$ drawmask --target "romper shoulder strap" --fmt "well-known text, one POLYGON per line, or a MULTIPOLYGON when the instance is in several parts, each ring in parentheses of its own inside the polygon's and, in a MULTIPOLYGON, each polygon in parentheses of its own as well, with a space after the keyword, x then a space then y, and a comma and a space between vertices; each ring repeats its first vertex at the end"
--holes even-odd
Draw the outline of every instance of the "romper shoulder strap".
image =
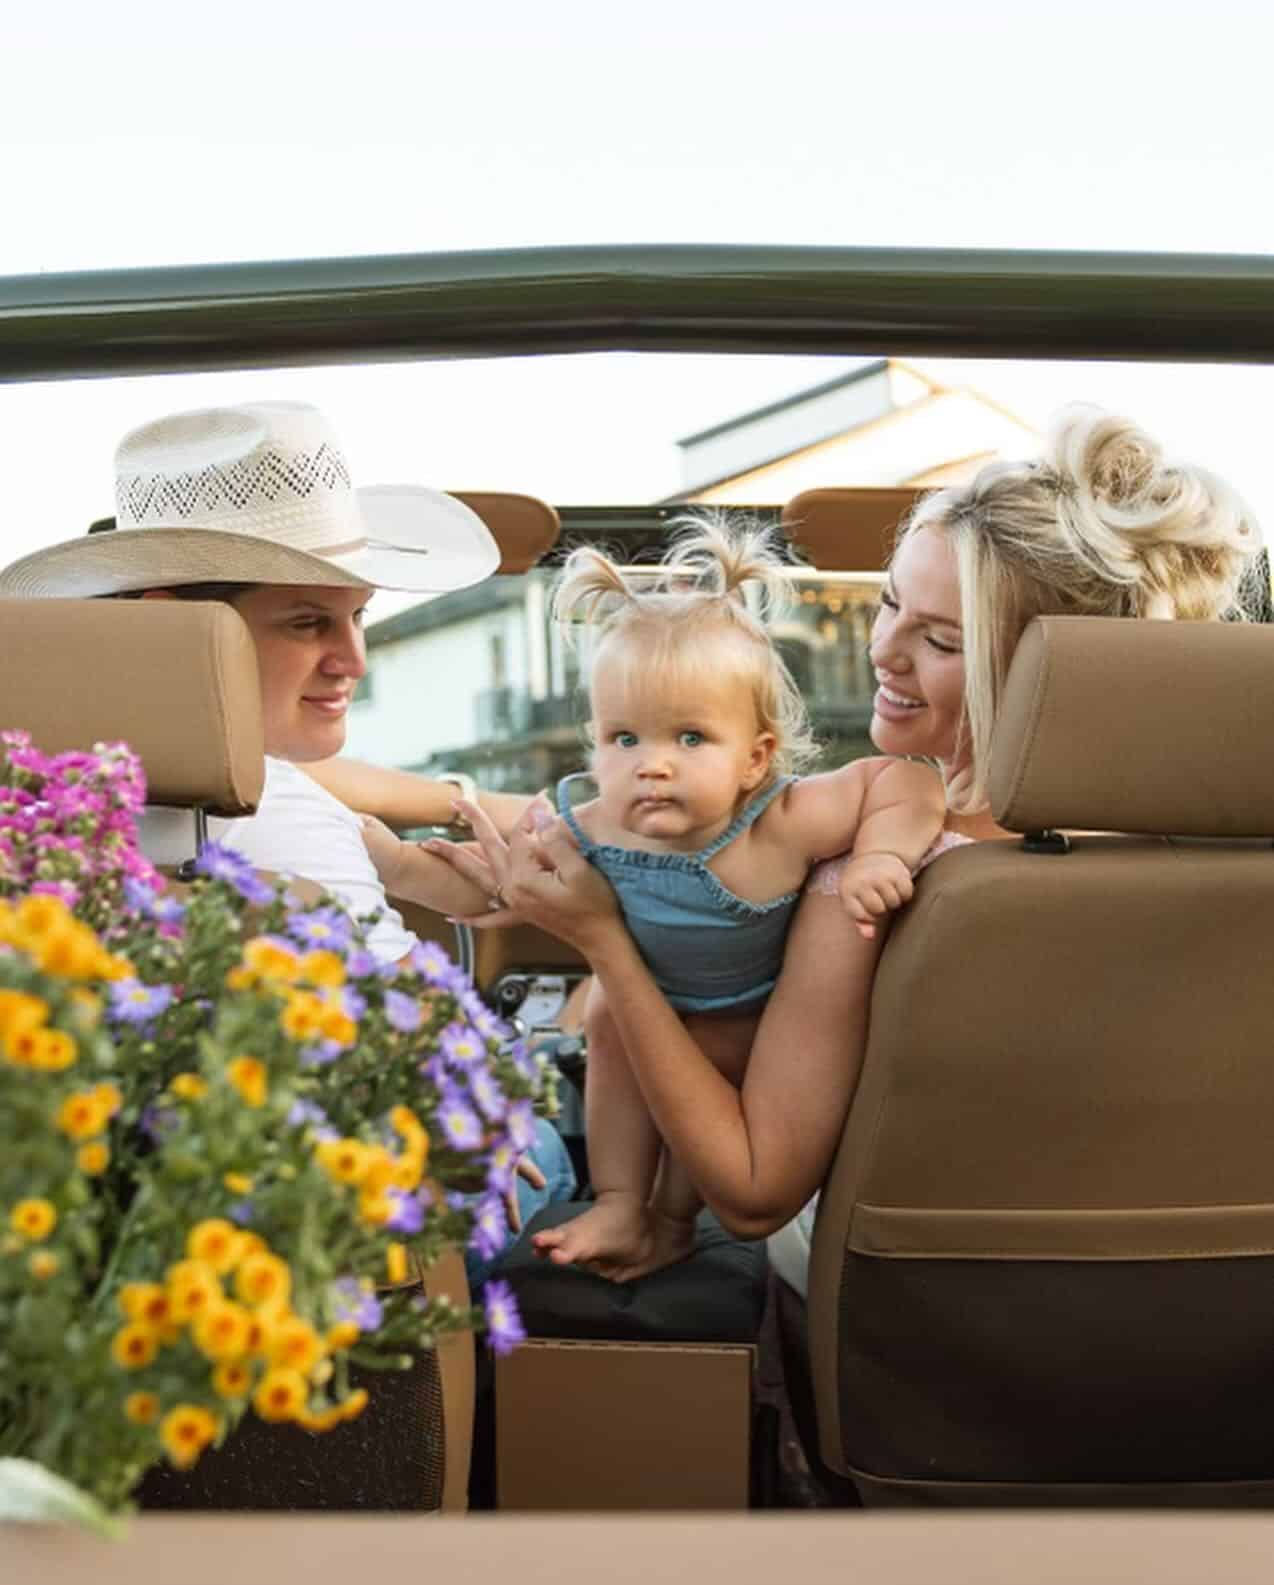
POLYGON ((750 827, 766 810, 778 795, 797 780, 796 776, 788 775, 777 779, 751 800, 717 839, 700 851, 696 858, 705 863, 750 827))
POLYGON ((572 783, 588 779, 587 773, 574 773, 560 779, 557 785, 555 797, 558 813, 564 820, 582 850, 586 852, 594 845, 579 824, 574 811, 568 789, 572 783))

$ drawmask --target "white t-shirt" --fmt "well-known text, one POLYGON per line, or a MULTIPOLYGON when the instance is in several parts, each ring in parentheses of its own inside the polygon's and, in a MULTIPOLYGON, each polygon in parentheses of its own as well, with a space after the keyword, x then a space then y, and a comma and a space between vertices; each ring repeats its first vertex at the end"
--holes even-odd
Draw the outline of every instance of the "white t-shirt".
MULTIPOLYGON (((264 789, 257 815, 233 820, 209 819, 209 838, 239 851, 257 867, 284 875, 309 879, 341 899, 351 914, 360 915, 379 909, 384 911, 367 936, 370 950, 384 961, 398 961, 418 943, 397 912, 387 907, 385 893, 365 846, 358 817, 294 764, 266 756, 264 789)), ((185 810, 153 807, 146 810, 138 826, 142 850, 153 863, 174 865, 194 855, 193 815, 185 810)))

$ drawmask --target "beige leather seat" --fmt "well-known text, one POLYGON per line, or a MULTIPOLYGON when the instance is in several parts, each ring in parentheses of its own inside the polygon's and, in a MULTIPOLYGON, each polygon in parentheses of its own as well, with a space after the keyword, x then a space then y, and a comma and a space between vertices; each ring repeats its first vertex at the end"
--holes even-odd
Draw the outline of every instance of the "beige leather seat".
MULTIPOLYGON (((240 616, 226 603, 88 600, 0 601, 0 626, 4 655, 0 673, 0 726, 25 728, 45 753, 90 747, 96 741, 126 740, 143 761, 150 803, 232 818, 255 812, 265 780, 260 690, 254 644, 240 616)), ((385 1434, 402 1440, 396 1455, 421 1470, 418 1508, 464 1510, 467 1496, 474 1390, 474 1357, 470 1339, 458 1336, 443 1343, 435 1361, 423 1361, 392 1406, 385 1434)), ((273 1506, 266 1474, 278 1432, 259 1423, 249 1428, 248 1446, 240 1458, 206 1455, 199 1466, 201 1489, 176 1493, 179 1507, 273 1506)), ((462 1259, 452 1252, 421 1276, 427 1291, 465 1308, 469 1300, 462 1259)), ((328 1485, 323 1474, 324 1443, 297 1434, 316 1463, 307 1482, 319 1498, 348 1484, 347 1453, 329 1448, 328 1485)), ((195 821, 191 821, 190 856, 195 855, 195 821)), ((374 1433, 375 1404, 364 1420, 374 1433)))
POLYGON ((1271 1503, 1274 1499, 1274 812, 1274 628, 1258 626, 1055 619, 1033 622, 1015 655, 994 755, 992 810, 1008 829, 1132 832, 1073 837, 1065 853, 1050 841, 983 843, 944 855, 924 874, 882 957, 862 1078, 819 1210, 807 1317, 822 1457, 871 1503, 1271 1503))

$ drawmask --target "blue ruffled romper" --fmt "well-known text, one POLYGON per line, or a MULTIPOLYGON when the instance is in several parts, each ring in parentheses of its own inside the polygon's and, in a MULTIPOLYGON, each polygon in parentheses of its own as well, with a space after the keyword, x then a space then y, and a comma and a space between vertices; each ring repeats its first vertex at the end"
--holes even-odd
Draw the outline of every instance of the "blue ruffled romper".
POLYGON ((563 778, 557 789, 557 806, 585 856, 607 877, 616 892, 630 933, 669 1004, 683 1012, 725 1012, 761 1002, 774 987, 781 967, 786 936, 800 893, 800 888, 760 905, 731 893, 708 867, 709 861, 749 828, 795 777, 782 777, 752 799, 717 839, 695 854, 649 852, 593 842, 581 829, 569 802, 569 784, 590 778, 577 775, 563 778))

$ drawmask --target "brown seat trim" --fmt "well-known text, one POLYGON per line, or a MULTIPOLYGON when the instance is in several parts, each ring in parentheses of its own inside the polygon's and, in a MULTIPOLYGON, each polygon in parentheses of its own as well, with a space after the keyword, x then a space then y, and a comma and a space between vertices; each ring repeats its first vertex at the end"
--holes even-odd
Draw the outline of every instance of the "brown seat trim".
POLYGON ((899 1259, 1122 1261, 1263 1256, 1274 1253, 1274 1204, 1061 1210, 1034 1209, 890 1207, 859 1203, 853 1212, 847 1248, 857 1254, 899 1259))

